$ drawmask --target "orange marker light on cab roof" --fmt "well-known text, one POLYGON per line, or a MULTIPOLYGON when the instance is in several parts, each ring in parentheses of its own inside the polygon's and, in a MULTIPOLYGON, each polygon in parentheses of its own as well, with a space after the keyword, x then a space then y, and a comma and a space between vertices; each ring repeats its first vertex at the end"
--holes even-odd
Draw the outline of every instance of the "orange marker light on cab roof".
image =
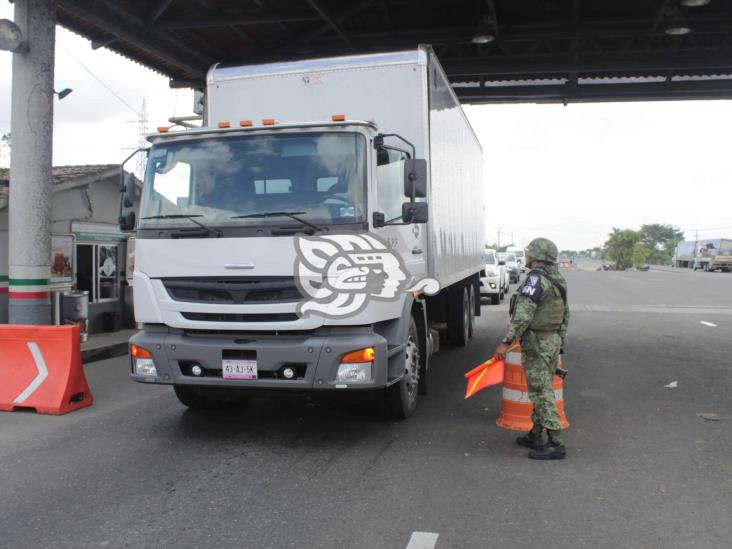
POLYGON ((146 349, 142 347, 138 346, 134 344, 130 344, 130 353, 133 358, 152 358, 151 353, 146 349))
POLYGON ((360 350, 349 353, 343 356, 340 360, 340 364, 347 363, 355 363, 372 362, 375 357, 375 351, 373 347, 369 347, 360 350))
POLYGON ((268 126, 269 125, 275 125, 275 119, 272 118, 262 119, 262 125, 268 126))
POLYGON ((331 117, 333 122, 340 122, 345 121, 346 117, 345 118, 345 114, 335 114, 331 117))
POLYGON ((253 126, 253 121, 251 120, 242 120, 238 123, 242 127, 249 127, 253 126))
POLYGON ((229 121, 222 121, 218 123, 218 127, 223 129, 224 128, 230 128, 231 126, 229 121))
POLYGON ((161 126, 162 127, 158 127, 157 130, 160 133, 165 133, 169 132, 170 128, 169 127, 161 126))

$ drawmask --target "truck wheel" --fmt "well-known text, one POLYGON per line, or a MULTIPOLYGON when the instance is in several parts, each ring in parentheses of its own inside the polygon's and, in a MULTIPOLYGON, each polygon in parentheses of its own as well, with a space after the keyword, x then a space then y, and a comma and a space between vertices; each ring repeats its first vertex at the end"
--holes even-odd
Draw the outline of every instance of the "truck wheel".
POLYGON ((475 308, 476 308, 475 291, 475 286, 471 283, 468 288, 469 288, 469 337, 472 338, 474 334, 475 308))
POLYGON ((179 401, 184 405, 192 409, 211 409, 232 406, 236 404, 242 404, 248 400, 232 391, 220 390, 213 388, 205 388, 183 385, 174 385, 174 391, 179 401))
POLYGON ((469 334, 470 315, 471 311, 469 303, 469 298, 467 286, 463 285, 455 288, 449 297, 448 306, 448 320, 447 325, 448 339, 452 345, 463 346, 467 345, 469 334))
POLYGON ((386 414, 393 419, 405 419, 411 416, 416 409, 419 391, 420 363, 421 351, 418 330, 414 318, 410 317, 409 329, 404 358, 405 360, 404 374, 400 381, 387 388, 386 401, 386 414))

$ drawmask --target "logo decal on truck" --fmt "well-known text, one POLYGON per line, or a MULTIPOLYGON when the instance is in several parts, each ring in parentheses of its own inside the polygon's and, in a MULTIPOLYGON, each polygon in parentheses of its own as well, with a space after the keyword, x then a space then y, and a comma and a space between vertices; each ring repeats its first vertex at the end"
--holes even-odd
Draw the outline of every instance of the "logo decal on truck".
POLYGON ((344 318, 360 313, 371 300, 396 301, 406 292, 420 291, 428 295, 435 295, 439 290, 439 282, 431 278, 417 280, 409 274, 400 256, 390 250, 386 242, 371 234, 344 233, 319 236, 296 236, 295 282, 304 298, 297 306, 298 316, 306 317, 312 314, 326 318, 344 318))

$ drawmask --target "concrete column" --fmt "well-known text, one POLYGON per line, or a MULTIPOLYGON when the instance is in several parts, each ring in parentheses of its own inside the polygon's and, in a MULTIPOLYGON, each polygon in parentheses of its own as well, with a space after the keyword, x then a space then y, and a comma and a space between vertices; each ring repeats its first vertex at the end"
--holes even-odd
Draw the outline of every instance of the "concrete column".
POLYGON ((12 143, 9 212, 9 323, 14 324, 51 324, 51 307, 49 297, 49 287, 51 244, 52 152, 55 13, 53 0, 16 0, 14 21, 21 29, 28 47, 25 53, 13 53, 11 127, 12 143))
POLYGON ((0 197, 0 324, 8 323, 8 243, 7 220, 8 215, 7 206, 7 202, 4 198, 0 197))

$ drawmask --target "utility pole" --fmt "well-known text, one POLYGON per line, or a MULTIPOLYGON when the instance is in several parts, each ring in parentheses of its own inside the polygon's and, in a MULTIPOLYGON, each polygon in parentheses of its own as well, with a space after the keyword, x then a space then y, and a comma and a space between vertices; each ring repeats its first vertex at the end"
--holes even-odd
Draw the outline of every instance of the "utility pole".
MULTIPOLYGON (((141 108, 138 119, 138 139, 137 148, 143 148, 146 146, 146 138, 148 131, 148 118, 145 98, 143 98, 141 108)), ((143 154, 138 154, 137 157, 136 173, 135 174, 138 179, 142 180, 145 170, 147 157, 143 154)))
POLYGON ((499 225, 497 232, 497 247, 500 248, 501 246, 501 228, 499 225))
POLYGON ((9 323, 14 324, 44 325, 51 322, 51 307, 49 295, 51 248, 52 159, 54 57, 55 43, 55 2, 51 0, 15 0, 15 22, 21 31, 28 48, 13 54, 12 65, 11 134, 13 143, 9 205, 9 323))

